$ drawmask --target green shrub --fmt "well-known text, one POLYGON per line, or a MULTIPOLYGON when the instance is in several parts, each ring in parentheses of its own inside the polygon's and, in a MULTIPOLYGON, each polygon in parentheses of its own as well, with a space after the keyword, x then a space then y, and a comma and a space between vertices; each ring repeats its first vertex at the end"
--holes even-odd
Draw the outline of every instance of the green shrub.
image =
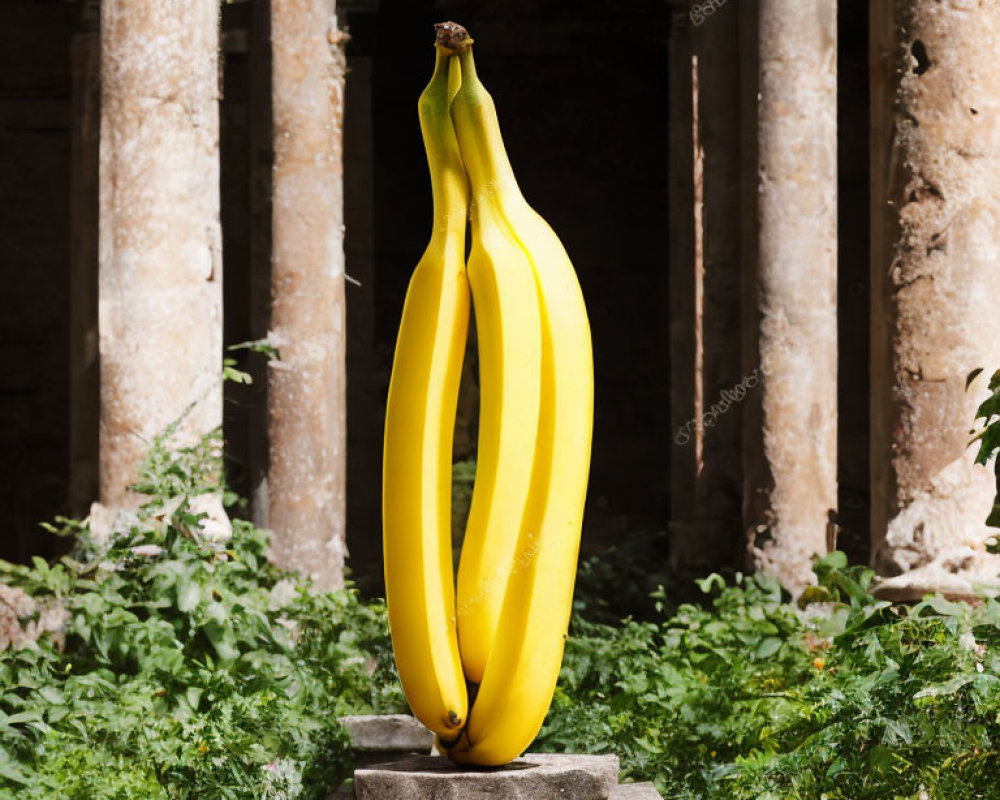
POLYGON ((668 538, 666 532, 638 531, 627 536, 623 541, 597 556, 581 559, 577 574, 574 595, 574 609, 578 615, 589 621, 614 625, 626 618, 645 620, 662 618, 663 612, 678 589, 677 580, 668 567, 668 538))
POLYGON ((63 608, 70 615, 63 646, 53 635, 0 653, 0 797, 35 798, 322 798, 351 768, 347 736, 336 720, 339 715, 401 710, 405 705, 393 667, 383 604, 361 602, 353 590, 313 595, 304 582, 271 566, 265 559, 266 535, 245 522, 234 521, 232 539, 218 541, 204 535, 202 516, 193 512, 198 496, 216 490, 211 462, 218 452, 217 439, 171 453, 162 437, 150 453, 139 485, 152 496, 125 530, 102 542, 87 525, 61 521, 77 542, 73 555, 52 566, 38 559, 29 567, 0 563, 0 583, 24 590, 40 608, 63 608))
POLYGON ((559 690, 535 749, 619 753, 625 775, 638 780, 653 779, 664 797, 706 800, 883 800, 887 798, 958 800, 997 798, 1000 781, 1000 603, 987 599, 975 605, 931 598, 912 608, 893 607, 870 596, 871 571, 847 567, 844 555, 836 552, 816 564, 819 583, 798 607, 786 601, 777 585, 765 577, 739 577, 729 586, 716 576, 700 583, 714 597, 710 609, 686 604, 661 623, 625 621, 618 628, 577 621, 569 640, 559 690))
MULTIPOLYGON (((53 566, 37 559, 31 567, 0 563, 0 583, 25 593, 0 597, 8 609, 20 596, 32 599, 17 613, 16 628, 33 634, 0 652, 0 798, 218 799, 321 799, 352 768, 346 738, 335 718, 343 714, 405 711, 381 601, 362 602, 353 590, 322 594, 265 561, 266 534, 235 520, 231 540, 208 536, 200 499, 217 491, 219 440, 214 436, 194 448, 170 450, 169 434, 155 442, 139 483, 150 502, 107 540, 88 525, 62 520, 63 530, 76 538, 73 553, 53 566), (45 625, 45 615, 68 614, 66 626, 45 625)), ((870 595, 871 571, 848 567, 841 553, 817 562, 818 584, 796 605, 767 577, 708 578, 699 582, 707 602, 673 607, 662 589, 644 601, 658 575, 640 578, 646 562, 627 544, 614 555, 581 565, 579 603, 553 705, 534 750, 619 753, 626 778, 654 780, 665 798, 712 800, 996 800, 1000 777, 1000 604, 989 598, 973 605, 931 598, 911 608, 893 606, 870 595), (623 574, 635 578, 629 593, 608 597, 623 574), (636 617, 608 625, 623 610, 636 617)), ((655 535, 633 547, 659 546, 655 535)), ((9 617, 0 635, 13 636, 9 617)))

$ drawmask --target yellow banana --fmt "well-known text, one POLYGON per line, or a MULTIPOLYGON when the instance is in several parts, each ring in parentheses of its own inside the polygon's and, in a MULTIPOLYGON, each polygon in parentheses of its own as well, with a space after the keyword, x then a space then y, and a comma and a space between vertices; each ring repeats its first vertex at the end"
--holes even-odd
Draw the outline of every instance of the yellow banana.
POLYGON ((467 269, 476 321, 480 374, 480 415, 476 475, 459 565, 457 587, 457 629, 462 662, 467 680, 474 685, 482 680, 501 609, 532 477, 531 467, 538 428, 542 351, 541 316, 533 269, 525 251, 494 203, 478 197, 471 205, 472 244, 467 269))
MULTIPOLYGON (((476 75, 470 46, 458 47, 463 83, 452 104, 452 114, 464 164, 471 182, 475 208, 494 225, 519 244, 533 270, 541 332, 541 385, 537 433, 533 451, 519 450, 521 461, 497 463, 504 472, 530 469, 530 485, 511 560, 500 560, 510 549, 511 527, 486 531, 481 550, 507 566, 501 611, 495 624, 487 614, 475 618, 473 635, 484 640, 479 646, 488 656, 466 727, 447 752, 455 762, 498 766, 518 756, 537 735, 549 706, 559 672, 570 613, 589 465, 593 414, 593 369, 590 332, 582 294, 571 263, 555 233, 528 205, 520 193, 504 149, 493 102, 476 75)), ((462 621, 463 583, 459 571, 459 633, 463 662, 467 656, 462 621)), ((473 228, 473 249, 483 228, 473 228)), ((464 586, 465 597, 476 589, 464 586)), ((489 364, 482 364, 484 382, 489 364)), ((488 563, 478 571, 481 580, 488 563)), ((478 297, 474 296, 478 325, 478 297)))
POLYGON ((452 443, 460 374, 466 341, 469 312, 469 288, 464 266, 468 187, 449 113, 449 103, 458 87, 460 69, 448 50, 438 47, 434 74, 419 100, 419 115, 431 176, 434 210, 432 237, 411 278, 404 305, 391 376, 386 415, 383 468, 383 544, 388 613, 396 663, 406 697, 415 716, 428 728, 445 739, 454 739, 467 720, 468 696, 459 654, 454 614, 455 596, 450 534, 452 443))

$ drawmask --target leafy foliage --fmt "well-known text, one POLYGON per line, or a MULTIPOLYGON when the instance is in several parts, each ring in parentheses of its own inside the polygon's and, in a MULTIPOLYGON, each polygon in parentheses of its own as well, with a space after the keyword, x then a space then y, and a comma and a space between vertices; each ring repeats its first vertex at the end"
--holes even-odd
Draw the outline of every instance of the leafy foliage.
POLYGON ((452 466, 452 488, 451 521, 453 564, 457 571, 467 521, 469 514, 477 465, 475 457, 454 462, 452 466))
MULTIPOLYGON (((58 521, 77 544, 71 556, 51 565, 37 559, 31 567, 0 563, 0 582, 33 597, 33 615, 56 606, 69 613, 66 630, 0 652, 0 797, 36 799, 320 798, 350 770, 350 754, 337 715, 404 711, 382 601, 362 602, 352 590, 321 595, 265 561, 266 534, 235 520, 231 538, 213 536, 204 499, 220 495, 218 434, 190 448, 170 448, 171 431, 155 441, 137 485, 150 499, 136 514, 103 531, 93 522, 58 521)), ((555 700, 534 750, 619 753, 625 777, 654 780, 664 797, 689 800, 993 800, 1000 782, 1000 605, 990 598, 973 605, 931 597, 911 608, 895 607, 871 595, 872 572, 848 567, 844 555, 833 553, 815 564, 818 584, 794 605, 775 582, 761 576, 709 577, 698 583, 707 602, 672 606, 641 553, 661 546, 661 537, 651 533, 581 566, 577 607, 555 700)))
MULTIPOLYGON (((1000 528, 1000 461, 997 457, 1000 452, 1000 369, 991 376, 988 387, 991 394, 976 410, 975 421, 982 420, 982 426, 972 431, 974 435, 973 443, 978 443, 976 462, 985 465, 992 459, 997 476, 997 487, 998 493, 987 521, 988 526, 1000 528)), ((982 370, 975 370, 968 376, 967 387, 975 379, 982 370)), ((1000 553, 1000 543, 995 539, 991 551, 1000 553)))
POLYGON ((651 532, 637 531, 604 553, 581 560, 577 575, 573 609, 587 620, 615 625, 623 618, 650 619, 661 617, 668 599, 664 586, 670 588, 670 597, 680 593, 677 579, 668 569, 668 538, 665 531, 651 532))
MULTIPOLYGON (((252 353, 262 354, 268 362, 280 358, 279 350, 265 338, 259 340, 247 341, 231 345, 226 348, 228 352, 234 352, 242 350, 252 353)), ((253 383, 252 375, 245 370, 239 368, 239 359, 228 356, 223 358, 222 380, 230 382, 249 385, 253 383)))
POLYGON ((765 577, 738 577, 728 586, 716 575, 700 583, 713 598, 709 608, 686 604, 662 622, 625 621, 619 628, 576 620, 553 707, 535 749, 620 753, 626 776, 654 780, 664 797, 706 800, 876 800, 966 800, 995 798, 1000 778, 1000 604, 987 598, 975 606, 932 597, 910 609, 895 607, 870 595, 871 571, 847 567, 844 555, 835 552, 816 564, 819 583, 798 606, 786 601, 779 586, 765 577))
POLYGON ((208 538, 205 515, 195 512, 199 496, 217 491, 217 436, 191 448, 169 451, 166 436, 158 439, 145 463, 139 486, 153 496, 128 525, 105 541, 90 526, 62 520, 65 530, 78 536, 74 554, 51 566, 37 558, 32 568, 0 563, 0 582, 21 588, 38 601, 57 603, 71 614, 63 648, 53 638, 0 653, 0 796, 23 798, 320 798, 347 775, 351 761, 346 735, 335 719, 340 715, 405 709, 394 671, 383 605, 362 603, 353 591, 313 595, 303 581, 278 571, 265 560, 266 535, 247 523, 234 520, 231 540, 208 538))

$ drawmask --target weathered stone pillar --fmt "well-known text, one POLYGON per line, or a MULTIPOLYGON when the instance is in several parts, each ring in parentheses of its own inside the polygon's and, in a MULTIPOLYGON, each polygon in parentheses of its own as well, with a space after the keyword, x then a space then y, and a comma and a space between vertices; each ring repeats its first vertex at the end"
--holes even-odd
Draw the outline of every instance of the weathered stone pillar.
POLYGON ((757 295, 746 330, 757 332, 759 363, 744 365, 748 375, 759 368, 761 425, 747 435, 747 515, 751 552, 757 567, 771 573, 795 592, 811 580, 810 558, 827 550, 828 513, 836 508, 837 376, 837 286, 836 3, 832 0, 763 0, 758 4, 757 199, 757 247, 751 296, 757 295))
POLYGON ((971 595, 978 580, 994 580, 1000 569, 1000 560, 986 555, 982 543, 990 535, 984 523, 996 491, 992 471, 972 465, 974 451, 967 447, 974 409, 984 396, 986 379, 1000 364, 1000 63, 1000 5, 962 0, 895 0, 871 4, 872 126, 872 527, 873 565, 882 576, 895 576, 880 587, 887 596, 910 599, 931 590, 971 595), (966 390, 966 375, 979 366, 987 371, 966 390))
POLYGON ((319 591, 342 587, 345 546, 346 413, 342 145, 345 58, 333 0, 272 0, 271 26, 273 70, 272 98, 274 127, 272 300, 270 341, 280 351, 280 359, 271 362, 269 376, 269 420, 268 525, 273 531, 271 550, 275 563, 310 576, 319 591))
POLYGON ((190 444, 221 425, 221 253, 219 212, 218 107, 218 0, 191 0, 177 5, 156 0, 104 0, 101 9, 102 80, 100 149, 99 324, 101 389, 100 454, 100 491, 102 503, 114 507, 132 506, 138 499, 127 492, 152 438, 178 419, 177 442, 190 444))
POLYGON ((98 337, 98 231, 100 96, 100 37, 96 31, 74 35, 71 48, 72 90, 70 219, 70 270, 69 351, 69 470, 68 505, 72 516, 85 516, 91 504, 98 498, 99 432, 100 415, 98 337))

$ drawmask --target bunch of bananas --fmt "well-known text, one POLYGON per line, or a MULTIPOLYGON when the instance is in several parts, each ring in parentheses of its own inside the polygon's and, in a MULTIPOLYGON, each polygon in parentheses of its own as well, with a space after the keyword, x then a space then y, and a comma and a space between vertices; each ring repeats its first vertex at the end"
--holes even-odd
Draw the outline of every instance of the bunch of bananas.
POLYGON ((437 735, 439 745, 457 764, 501 765, 520 755, 537 735, 551 701, 561 663, 570 612, 589 466, 593 412, 593 370, 589 324, 576 274, 557 236, 521 196, 503 145, 493 101, 477 77, 468 33, 454 22, 437 25, 436 64, 431 81, 419 99, 419 116, 431 174, 435 223, 430 242, 410 281, 397 342, 386 414, 383 487, 384 559, 389 620, 397 667, 414 715, 437 735), (452 442, 459 382, 470 314, 470 288, 478 335, 481 393, 477 472, 456 582, 452 565, 450 523, 452 442), (466 222, 471 217, 472 242, 467 267, 465 261, 466 222))

